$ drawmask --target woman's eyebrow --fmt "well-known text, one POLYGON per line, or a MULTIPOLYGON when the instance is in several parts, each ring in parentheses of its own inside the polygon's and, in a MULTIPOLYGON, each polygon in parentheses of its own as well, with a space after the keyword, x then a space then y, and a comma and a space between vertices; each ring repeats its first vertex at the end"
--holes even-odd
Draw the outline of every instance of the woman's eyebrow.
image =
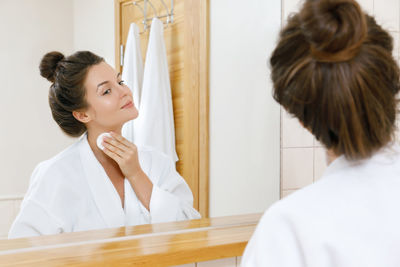
MULTIPOLYGON (((100 83, 97 85, 97 89, 98 91, 99 87, 109 82, 110 81, 104 81, 100 83)), ((120 73, 118 73, 117 76, 117 78, 122 74, 120 73)))
POLYGON ((104 81, 100 83, 97 85, 97 89, 96 92, 99 88, 99 87, 109 82, 110 81, 104 81))

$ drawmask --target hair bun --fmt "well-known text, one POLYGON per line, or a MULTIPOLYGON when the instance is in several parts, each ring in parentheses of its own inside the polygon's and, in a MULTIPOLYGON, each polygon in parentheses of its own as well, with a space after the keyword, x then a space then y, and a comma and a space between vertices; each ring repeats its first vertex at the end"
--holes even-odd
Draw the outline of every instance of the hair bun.
POLYGON ((318 61, 325 62, 337 62, 350 60, 356 56, 361 46, 367 35, 367 28, 366 17, 357 2, 353 0, 306 0, 303 8, 299 15, 301 21, 303 34, 310 43, 312 56, 318 61))
POLYGON ((63 54, 59 52, 55 51, 48 53, 44 55, 42 59, 39 67, 41 76, 53 83, 55 82, 55 74, 58 63, 65 58, 63 54))

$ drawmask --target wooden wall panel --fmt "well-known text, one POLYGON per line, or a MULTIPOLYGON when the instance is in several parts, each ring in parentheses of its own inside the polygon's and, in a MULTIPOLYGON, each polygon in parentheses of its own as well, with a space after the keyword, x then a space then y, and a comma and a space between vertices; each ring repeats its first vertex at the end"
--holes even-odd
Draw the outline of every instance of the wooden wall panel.
MULTIPOLYGON (((208 103, 208 1, 190 0, 174 0, 174 22, 164 29, 164 34, 170 75, 173 103, 175 126, 176 148, 179 159, 176 166, 178 171, 185 179, 192 190, 194 197, 194 207, 199 210, 203 217, 208 217, 208 180, 209 175, 208 120, 209 112, 208 103)), ((131 1, 123 0, 115 0, 116 30, 116 68, 121 72, 120 61, 120 44, 125 45, 130 24, 134 21, 142 31, 143 14, 138 7, 134 6, 131 1)), ((143 58, 145 59, 149 34, 149 30, 141 34, 141 45, 143 58)), ((151 0, 159 15, 164 14, 165 9, 159 0, 151 0)), ((148 8, 148 17, 154 16, 152 9, 148 8)), ((169 8, 170 0, 164 0, 169 8)), ((137 2, 142 5, 142 0, 137 2)), ((152 21, 148 21, 149 26, 152 21)))

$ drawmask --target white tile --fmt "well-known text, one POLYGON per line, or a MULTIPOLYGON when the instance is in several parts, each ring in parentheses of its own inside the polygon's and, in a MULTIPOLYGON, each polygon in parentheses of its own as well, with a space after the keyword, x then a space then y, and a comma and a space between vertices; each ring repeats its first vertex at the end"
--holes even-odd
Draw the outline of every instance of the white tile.
POLYGON ((177 265, 173 267, 196 267, 196 263, 189 263, 191 264, 177 265))
POLYGON ((324 147, 324 145, 315 138, 314 139, 314 147, 324 147))
POLYGON ((282 148, 297 147, 312 147, 314 138, 312 134, 301 125, 298 119, 291 116, 286 111, 282 109, 282 148))
POLYGON ((314 148, 314 181, 317 181, 323 174, 328 165, 327 164, 326 152, 325 148, 314 148))
MULTIPOLYGON (((302 6, 304 2, 303 0, 283 0, 283 20, 284 24, 286 24, 287 18, 290 14, 294 12, 298 12, 302 6)), ((374 13, 374 0, 358 0, 358 2, 363 10, 364 11, 371 15, 375 14, 374 13)), ((380 0, 383 1, 385 0, 380 0)))
POLYGON ((236 256, 236 266, 238 267, 242 266, 241 265, 242 256, 238 256, 237 258, 236 256))
POLYGON ((357 2, 359 3, 364 12, 366 12, 370 15, 373 15, 374 13, 374 0, 358 0, 357 2))
POLYGON ((283 190, 281 195, 281 199, 282 199, 294 192, 298 190, 283 190))
POLYGON ((393 38, 393 56, 395 59, 397 61, 399 57, 399 40, 400 36, 399 32, 390 32, 390 33, 393 38))
POLYGON ((289 148, 282 150, 282 190, 287 190, 298 189, 303 187, 313 182, 313 148, 289 148))
POLYGON ((232 257, 234 258, 228 258, 216 260, 211 261, 199 262, 197 263, 197 267, 236 267, 236 257, 232 257))
POLYGON ((14 201, 6 200, 8 201, 0 201, 0 218, 1 216, 0 225, 0 236, 4 236, 8 234, 9 229, 14 219, 14 201))
POLYGON ((399 145, 400 143, 400 115, 398 114, 396 121, 395 139, 395 140, 399 145))
POLYGON ((400 7, 399 0, 375 0, 374 3, 374 14, 379 24, 384 28, 391 31, 399 31, 399 27, 400 19, 399 13, 400 7))
POLYGON ((282 1, 283 3, 282 7, 283 9, 283 23, 285 26, 288 17, 291 13, 298 12, 302 6, 302 4, 305 2, 302 0, 284 0, 282 1))

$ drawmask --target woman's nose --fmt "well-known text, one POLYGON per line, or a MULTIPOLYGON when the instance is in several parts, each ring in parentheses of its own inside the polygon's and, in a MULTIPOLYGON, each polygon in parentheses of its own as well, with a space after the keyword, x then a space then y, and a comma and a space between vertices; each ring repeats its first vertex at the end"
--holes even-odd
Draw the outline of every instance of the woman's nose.
POLYGON ((123 97, 127 95, 128 93, 129 95, 131 91, 130 90, 128 87, 129 86, 123 85, 119 85, 119 89, 121 97, 123 97))

